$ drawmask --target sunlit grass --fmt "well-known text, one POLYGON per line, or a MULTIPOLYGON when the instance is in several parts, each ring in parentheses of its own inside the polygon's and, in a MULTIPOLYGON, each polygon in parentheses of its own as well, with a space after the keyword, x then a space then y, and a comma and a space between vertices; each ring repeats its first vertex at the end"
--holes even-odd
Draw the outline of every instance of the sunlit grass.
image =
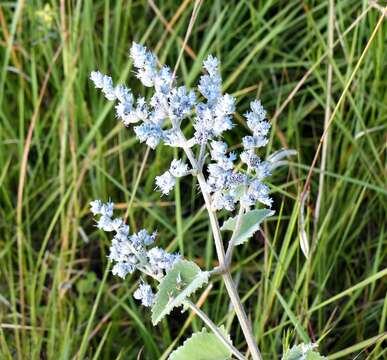
MULTIPOLYGON (((128 221, 134 232, 138 228, 158 229, 163 247, 180 251, 206 269, 216 265, 212 240, 202 203, 196 192, 196 185, 183 179, 174 196, 162 197, 154 191, 154 178, 165 170, 172 158, 161 147, 145 156, 146 149, 137 143, 132 132, 116 121, 111 103, 107 103, 88 81, 89 72, 98 68, 139 92, 128 56, 129 45, 135 40, 157 50, 160 60, 173 66, 176 62, 192 11, 193 1, 159 1, 159 15, 144 1, 101 1, 51 2, 35 1, 1 1, 0 10, 0 358, 37 359, 137 359, 165 359, 173 344, 179 344, 192 331, 200 330, 203 324, 198 319, 176 311, 154 329, 149 315, 131 296, 137 278, 121 281, 109 275, 107 256, 109 239, 95 228, 88 210, 89 200, 111 196, 123 214, 129 209, 128 221), (161 15, 173 25, 166 27, 161 15), (28 161, 23 166, 23 156, 28 155, 28 161)), ((387 116, 386 23, 382 23, 357 71, 356 66, 382 13, 366 1, 335 1, 334 46, 332 59, 328 55, 328 1, 215 1, 203 3, 178 70, 178 80, 187 85, 194 84, 201 70, 201 62, 209 52, 220 58, 225 89, 237 95, 238 109, 246 110, 250 101, 258 96, 271 115, 274 129, 269 151, 288 146, 299 154, 272 176, 276 214, 250 242, 236 251, 233 272, 264 358, 277 359, 282 353, 282 345, 309 340, 319 342, 320 352, 334 359, 383 359, 387 310, 386 291, 386 127, 387 116), (306 203, 306 230, 316 249, 307 261, 299 246, 299 199, 323 130, 327 91, 327 70, 329 61, 333 71, 331 107, 333 111, 352 75, 353 80, 333 120, 328 137, 327 161, 321 210, 316 235, 313 241, 313 216, 319 185, 319 161, 313 171, 309 197, 306 203), (310 69, 310 74, 296 92, 291 92, 310 69)), ((224 324, 238 348, 245 349, 243 338, 220 281, 215 278, 211 288, 203 298, 203 307, 215 322, 224 324)), ((229 136, 241 138, 244 133, 241 126, 229 136)), ((238 113, 235 120, 245 125, 238 113)))

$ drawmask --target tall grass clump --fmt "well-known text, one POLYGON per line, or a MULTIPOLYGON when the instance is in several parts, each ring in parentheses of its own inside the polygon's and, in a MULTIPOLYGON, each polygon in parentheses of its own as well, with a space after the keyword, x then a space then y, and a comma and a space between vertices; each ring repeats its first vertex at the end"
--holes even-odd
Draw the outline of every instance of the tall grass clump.
POLYGON ((167 359, 192 358, 200 350, 217 358, 286 358, 381 359, 386 357, 386 192, 386 8, 382 1, 220 1, 108 1, 1 1, 0 5, 0 359, 167 359))

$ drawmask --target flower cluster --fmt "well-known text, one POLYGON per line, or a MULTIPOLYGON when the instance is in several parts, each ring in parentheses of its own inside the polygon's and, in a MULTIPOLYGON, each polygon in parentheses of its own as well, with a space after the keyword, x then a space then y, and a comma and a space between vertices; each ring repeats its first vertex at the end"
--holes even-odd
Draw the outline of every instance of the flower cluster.
POLYGON ((227 154, 227 146, 224 142, 216 141, 211 141, 211 159, 215 162, 208 165, 209 179, 208 178, 209 192, 213 194, 213 209, 218 210, 223 208, 230 211, 234 210, 235 205, 238 201, 243 207, 248 208, 260 202, 267 206, 271 206, 272 200, 269 196, 269 187, 261 182, 270 175, 271 164, 266 161, 262 161, 255 152, 255 149, 265 146, 268 142, 267 135, 270 129, 270 124, 266 119, 266 112, 259 101, 257 100, 250 103, 251 111, 245 114, 248 126, 253 132, 253 136, 244 136, 243 143, 244 150, 239 156, 241 161, 247 165, 247 172, 235 171, 233 163, 237 157, 234 153, 227 154))
POLYGON ((197 143, 204 144, 210 140, 221 136, 223 132, 230 130, 233 126, 231 115, 235 110, 235 98, 228 94, 222 95, 221 91, 222 81, 218 67, 218 60, 210 55, 203 63, 203 67, 208 73, 200 77, 198 88, 200 92, 207 101, 206 103, 198 103, 195 108, 196 114, 193 125, 195 129, 195 138, 197 143))
MULTIPOLYGON (((154 92, 148 101, 141 97, 135 102, 131 91, 121 84, 114 88, 111 78, 96 71, 91 73, 91 79, 97 88, 101 88, 107 99, 119 101, 116 107, 117 116, 127 125, 131 123, 140 123, 133 128, 139 140, 154 149, 161 141, 170 146, 183 148, 185 151, 195 145, 200 145, 200 156, 194 161, 201 166, 206 158, 206 149, 210 150, 211 163, 207 165, 208 174, 206 190, 212 197, 212 208, 216 210, 225 209, 233 212, 237 203, 246 208, 252 207, 258 202, 271 207, 272 200, 269 196, 269 187, 262 182, 270 175, 273 164, 267 161, 262 161, 256 153, 256 149, 263 147, 269 142, 267 136, 270 130, 270 124, 266 119, 266 112, 258 99, 250 103, 251 110, 245 114, 247 124, 253 135, 242 138, 243 150, 238 157, 246 165, 246 169, 234 166, 238 155, 228 151, 228 145, 221 140, 223 133, 233 127, 232 115, 235 111, 235 98, 228 94, 222 94, 222 80, 217 59, 210 55, 203 62, 204 73, 200 78, 197 88, 203 101, 198 101, 194 91, 189 91, 183 86, 177 87, 169 66, 159 66, 157 57, 140 44, 133 43, 130 52, 137 78, 147 87, 154 87, 154 92), (194 130, 193 137, 187 141, 180 127, 183 120, 191 117, 194 130)), ((165 195, 169 194, 175 185, 177 178, 189 174, 188 166, 180 160, 173 160, 168 171, 156 177, 156 187, 165 195)), ((104 229, 112 224, 104 224, 104 218, 101 225, 104 229)))
MULTIPOLYGON (((112 202, 104 203, 100 200, 95 200, 90 203, 91 211, 95 216, 100 215, 97 224, 98 228, 108 232, 114 231, 115 232, 110 249, 109 259, 115 262, 111 273, 125 279, 127 274, 132 274, 136 269, 150 276, 159 280, 163 277, 168 269, 172 267, 174 263, 180 259, 180 254, 171 254, 164 250, 158 247, 149 248, 155 241, 157 235, 156 231, 150 234, 144 228, 137 233, 129 235, 129 226, 124 223, 123 219, 119 218, 113 218, 113 209, 114 205, 112 202)), ((149 284, 143 283, 135 293, 134 298, 142 300, 143 305, 150 306, 151 304, 152 292, 149 284)))
POLYGON ((105 96, 109 100, 118 100, 119 102, 116 108, 117 117, 121 119, 126 126, 132 123, 142 123, 134 127, 134 131, 141 142, 144 142, 153 149, 162 141, 171 146, 181 146, 175 130, 179 127, 182 120, 192 113, 196 101, 196 97, 194 91, 187 91, 186 86, 174 87, 172 74, 169 67, 164 66, 159 69, 157 65, 157 57, 140 44, 133 43, 130 52, 130 56, 136 69, 136 77, 147 87, 154 87, 155 92, 148 103, 142 96, 138 98, 135 105, 132 94, 125 86, 121 85, 113 87, 112 79, 108 76, 104 75, 97 71, 93 71, 90 77, 97 88, 101 88, 105 96), (172 124, 172 129, 163 129, 168 118, 172 124))
POLYGON ((230 152, 227 156, 228 147, 226 143, 221 141, 211 141, 211 159, 215 162, 208 165, 207 169, 209 174, 207 181, 207 191, 212 194, 212 206, 213 210, 219 210, 223 208, 233 212, 235 199, 239 191, 240 187, 246 184, 247 176, 243 173, 234 171, 234 162, 237 158, 235 153, 230 152))
POLYGON ((96 88, 100 88, 104 94, 107 99, 111 101, 117 100, 118 104, 115 106, 116 112, 117 117, 121 118, 125 125, 136 122, 136 118, 135 114, 132 110, 133 104, 133 96, 131 92, 128 88, 123 85, 113 86, 113 82, 111 77, 104 75, 98 71, 92 71, 90 77, 90 78, 94 83, 96 88))
POLYGON ((138 289, 134 292, 133 297, 138 300, 141 300, 142 305, 148 307, 152 306, 154 299, 154 295, 152 289, 150 285, 144 282, 143 282, 139 285, 138 289))
POLYGON ((170 169, 161 175, 156 177, 156 185, 160 190, 163 194, 167 195, 173 188, 176 182, 176 177, 182 177, 188 174, 189 170, 187 165, 180 160, 175 159, 171 162, 170 169))

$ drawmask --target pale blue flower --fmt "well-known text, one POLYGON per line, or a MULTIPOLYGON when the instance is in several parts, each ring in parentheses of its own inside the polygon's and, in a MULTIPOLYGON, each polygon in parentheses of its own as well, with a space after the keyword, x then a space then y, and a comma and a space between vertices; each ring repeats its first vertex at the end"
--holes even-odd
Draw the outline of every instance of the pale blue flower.
POLYGON ((134 272, 135 268, 135 266, 129 263, 123 262, 119 262, 114 265, 112 269, 112 274, 120 277, 123 279, 125 278, 127 274, 130 274, 134 272))
POLYGON ((163 131, 159 125, 149 122, 143 122, 142 124, 134 127, 134 130, 140 142, 144 142, 150 147, 153 149, 157 148, 156 147, 163 138, 163 131))
POLYGON ((134 65, 137 69, 136 77, 142 82, 144 86, 150 87, 154 86, 154 81, 157 75, 157 60, 155 56, 150 52, 146 50, 146 48, 139 44, 133 43, 130 51, 130 55, 134 63, 134 65))
POLYGON ((248 167, 248 169, 253 169, 257 167, 260 163, 260 159, 255 153, 253 150, 245 150, 240 154, 240 158, 248 167))
POLYGON ((148 246, 154 243, 157 235, 157 232, 153 232, 152 234, 149 234, 147 230, 143 229, 136 234, 133 234, 130 238, 131 242, 138 245, 139 244, 141 244, 141 246, 148 246))
POLYGON ((140 68, 144 66, 145 62, 146 54, 146 48, 140 44, 133 42, 133 43, 130 50, 130 56, 132 59, 136 68, 140 68))
POLYGON ((147 255, 149 262, 149 263, 154 271, 157 272, 170 269, 172 267, 174 263, 180 259, 180 255, 178 254, 171 254, 164 250, 164 249, 158 247, 154 247, 148 251, 147 255))
POLYGON ((103 84, 102 91, 107 99, 111 101, 115 100, 116 98, 115 90, 113 86, 112 78, 106 75, 104 75, 103 80, 103 84))
POLYGON ((100 218, 97 222, 97 226, 98 228, 108 232, 114 231, 113 222, 113 220, 108 216, 103 215, 100 218))
POLYGON ((161 69, 159 71, 155 79, 154 80, 154 84, 156 92, 161 94, 168 95, 171 89, 173 79, 172 77, 172 73, 169 67, 165 65, 163 65, 161 69))
POLYGON ((219 191, 220 192, 215 192, 212 198, 212 206, 213 210, 218 210, 225 209, 229 211, 233 211, 235 208, 234 202, 235 203, 234 199, 231 195, 227 194, 223 194, 223 193, 219 191))
POLYGON ((203 66, 210 75, 214 75, 218 74, 219 70, 218 69, 219 63, 218 59, 210 54, 203 62, 203 66))
POLYGON ((132 104, 133 100, 133 96, 130 90, 126 86, 122 85, 117 85, 114 90, 115 94, 116 97, 119 102, 128 104, 132 104))
POLYGON ((263 147, 267 145, 268 141, 268 140, 266 137, 262 136, 246 136, 242 138, 243 146, 246 150, 263 147))
POLYGON ((269 196, 270 189, 267 185, 256 179, 251 182, 251 183, 248 189, 248 194, 254 199, 262 203, 267 206, 271 207, 272 203, 272 199, 269 196))
POLYGON ((128 103, 119 102, 115 107, 117 117, 121 119, 125 125, 129 125, 128 124, 133 122, 131 120, 132 104, 128 103))
POLYGON ((97 71, 92 71, 90 75, 90 79, 94 82, 96 88, 102 88, 104 84, 104 76, 101 72, 97 71))
POLYGON ((110 217, 113 216, 114 203, 110 201, 102 205, 100 213, 102 215, 110 217))
POLYGON ((101 211, 103 204, 101 200, 95 200, 91 202, 90 203, 90 211, 95 215, 101 214, 101 211))
POLYGON ((150 285, 144 282, 142 282, 139 286, 137 290, 133 293, 133 297, 137 300, 141 300, 142 305, 146 307, 149 307, 153 305, 154 299, 154 295, 152 291, 152 289, 150 285))
POLYGON ((263 107, 260 100, 255 100, 250 103, 250 107, 253 112, 257 116, 259 121, 261 121, 265 120, 267 114, 265 109, 263 107))
MULTIPOLYGON (((258 144, 254 147, 258 147, 265 146, 267 142, 262 138, 265 138, 270 130, 271 125, 266 119, 266 111, 259 100, 256 100, 250 103, 250 107, 252 111, 246 113, 245 116, 247 119, 247 125, 252 131, 255 138, 257 138, 253 140, 258 144)), ((249 143, 251 144, 252 140, 250 138, 249 143)))
POLYGON ((129 226, 124 223, 123 219, 119 218, 112 218, 113 212, 113 202, 103 203, 99 200, 95 200, 90 203, 93 214, 101 216, 97 221, 97 226, 101 229, 108 232, 115 232, 110 248, 109 259, 115 263, 112 269, 112 273, 123 278, 128 274, 133 272, 137 269, 150 274, 159 279, 163 277, 168 269, 180 258, 180 254, 171 254, 160 248, 156 247, 149 249, 148 247, 154 244, 157 235, 156 231, 151 234, 146 230, 142 229, 137 233, 129 235, 129 226))
POLYGON ((163 140, 166 145, 173 147, 181 147, 186 146, 186 144, 179 135, 178 130, 176 129, 169 129, 164 131, 164 138, 163 140))
POLYGON ((221 117, 226 115, 230 115, 235 112, 235 98, 232 96, 228 94, 224 94, 223 96, 219 97, 215 106, 215 115, 219 117, 221 117))
POLYGON ((165 172, 165 173, 161 175, 156 177, 156 185, 164 195, 168 195, 175 185, 176 181, 175 177, 168 171, 165 172))
POLYGON ((258 166, 254 168, 256 178, 261 181, 270 176, 271 174, 271 165, 269 162, 265 161, 261 161, 258 166))
POLYGON ((187 92, 185 85, 180 87, 172 89, 169 98, 169 116, 174 120, 181 120, 191 113, 196 102, 196 97, 194 92, 192 91, 187 92))
POLYGON ((212 141, 211 144, 212 151, 211 154, 212 158, 216 160, 218 156, 217 154, 223 155, 226 154, 227 150, 228 150, 228 146, 225 142, 221 141, 212 141))
POLYGON ((210 54, 203 63, 203 67, 207 70, 208 74, 201 76, 199 82, 198 88, 200 92, 207 100, 209 106, 213 106, 221 95, 221 90, 222 80, 218 68, 218 60, 211 55, 210 54))
POLYGON ((173 159, 175 160, 172 160, 169 171, 174 177, 181 177, 187 175, 188 171, 188 165, 182 162, 182 160, 178 159, 179 160, 173 159))
POLYGON ((210 108, 209 108, 203 104, 198 104, 196 107, 196 114, 193 125, 195 129, 195 137, 196 141, 200 144, 204 144, 215 137, 214 124, 214 118, 213 113, 210 108))

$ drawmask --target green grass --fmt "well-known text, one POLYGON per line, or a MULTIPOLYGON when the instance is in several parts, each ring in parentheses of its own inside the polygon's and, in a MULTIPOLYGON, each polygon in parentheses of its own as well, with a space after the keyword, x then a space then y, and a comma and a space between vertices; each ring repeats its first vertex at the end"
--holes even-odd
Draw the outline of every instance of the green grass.
MULTIPOLYGON (((166 168, 174 153, 163 146, 145 156, 146 149, 135 140, 133 133, 116 122, 112 108, 91 85, 88 76, 95 69, 110 73, 116 81, 124 81, 137 92, 143 92, 133 74, 127 54, 132 40, 139 41, 156 50, 161 61, 175 65, 193 8, 193 0, 179 11, 179 1, 159 1, 160 13, 168 22, 176 15, 170 33, 146 1, 52 1, 44 12, 44 1, 28 1, 1 1, 0 11, 0 359, 165 359, 169 351, 202 326, 200 319, 175 311, 156 328, 151 325, 150 312, 140 306, 131 296, 137 281, 137 274, 123 282, 109 273, 107 255, 110 239, 95 228, 88 207, 89 200, 113 198, 123 215, 127 210, 130 228, 158 229, 160 245, 179 251, 205 268, 214 267, 216 258, 205 212, 192 180, 182 179, 174 196, 160 198, 154 190, 154 178, 166 168)), ((335 1, 334 43, 333 56, 328 56, 329 1, 308 0, 226 1, 214 0, 203 3, 188 43, 192 51, 184 54, 178 70, 180 82, 193 86, 201 70, 201 61, 210 52, 221 58, 224 89, 237 95, 238 114, 243 114, 251 100, 259 96, 274 120, 269 152, 285 146, 299 151, 288 167, 281 167, 271 179, 276 213, 264 226, 263 232, 235 252, 233 273, 265 359, 279 359, 284 345, 307 340, 317 341, 321 352, 331 359, 385 359, 387 302, 386 155, 387 89, 386 64, 386 20, 382 21, 373 37, 381 12, 364 1, 350 0, 335 1), (309 260, 305 259, 299 245, 299 199, 323 130, 326 107, 328 63, 332 66, 331 111, 338 104, 329 132, 324 186, 314 251, 309 260), (311 74, 288 101, 288 96, 309 69, 311 74)), ((238 348, 244 350, 246 346, 220 280, 215 277, 202 307, 215 322, 226 326, 238 348)), ((312 242, 313 217, 319 186, 320 159, 314 169, 305 210, 307 232, 312 242)), ((238 127, 226 137, 233 142, 247 132, 243 119, 237 115, 238 127)))

